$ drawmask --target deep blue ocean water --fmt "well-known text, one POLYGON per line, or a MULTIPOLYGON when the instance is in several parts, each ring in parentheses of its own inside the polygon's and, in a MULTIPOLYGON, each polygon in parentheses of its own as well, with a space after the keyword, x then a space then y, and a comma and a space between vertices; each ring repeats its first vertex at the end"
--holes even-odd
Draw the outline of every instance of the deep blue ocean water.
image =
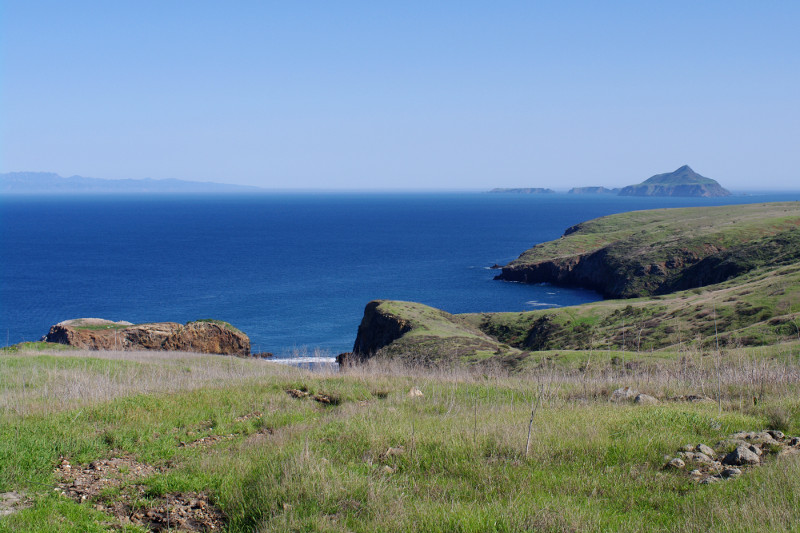
POLYGON ((53 323, 76 317, 96 317, 135 322, 170 321, 185 322, 203 317, 227 320, 250 336, 254 351, 267 351, 282 355, 319 349, 334 355, 351 349, 365 304, 374 298, 414 300, 452 312, 514 311, 583 303, 600 298, 590 291, 493 281, 492 263, 505 264, 534 244, 559 237, 568 226, 598 216, 639 209, 800 199, 800 193, 768 194, 717 199, 653 198, 555 194, 535 195, 470 193, 316 194, 281 194, 242 196, 174 196, 0 197, 0 336, 2 344, 39 339, 53 323))

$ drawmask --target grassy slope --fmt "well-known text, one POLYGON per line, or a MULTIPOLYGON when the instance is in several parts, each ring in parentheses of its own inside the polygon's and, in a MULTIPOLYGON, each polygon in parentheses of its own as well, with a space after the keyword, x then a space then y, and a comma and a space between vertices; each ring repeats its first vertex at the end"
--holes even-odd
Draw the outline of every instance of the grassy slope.
POLYGON ((581 350, 594 349, 645 352, 655 350, 670 352, 688 346, 708 349, 718 343, 724 348, 743 346, 767 346, 791 340, 800 340, 800 264, 772 268, 762 268, 720 284, 656 297, 619 300, 608 300, 577 306, 532 311, 454 315, 417 303, 390 301, 381 302, 380 308, 411 323, 413 329, 383 350, 382 354, 423 362, 451 363, 454 359, 470 363, 495 364, 516 368, 542 350, 581 350))
POLYGON ((525 312, 461 315, 464 321, 474 327, 479 327, 502 342, 525 349, 567 349, 612 348, 635 350, 660 349, 687 343, 715 344, 718 338, 722 345, 766 345, 785 340, 800 338, 800 264, 770 269, 761 269, 720 284, 658 297, 602 301, 578 306, 525 312))
POLYGON ((547 366, 521 376, 476 376, 455 372, 439 376, 379 367, 338 375, 314 374, 257 361, 171 354, 112 354, 101 360, 96 354, 0 356, 0 492, 19 489, 34 498, 32 507, 0 520, 0 531, 112 531, 116 521, 93 509, 92 503, 78 504, 53 493, 53 469, 63 454, 75 465, 125 452, 165 470, 144 480, 149 498, 176 491, 208 490, 229 518, 228 531, 628 531, 657 530, 674 531, 789 530, 800 521, 800 462, 795 458, 772 463, 731 482, 705 486, 692 483, 685 474, 662 471, 663 455, 673 453, 687 443, 714 442, 735 431, 759 429, 778 419, 786 433, 800 433, 800 390, 795 379, 772 379, 766 370, 797 372, 798 345, 778 349, 762 364, 748 365, 755 353, 730 354, 721 415, 716 404, 663 403, 657 406, 610 405, 607 391, 626 384, 659 396, 700 392, 712 366, 700 353, 659 373, 631 373, 623 367, 595 363, 591 371, 577 374, 547 366), (336 397, 338 405, 328 406, 286 395, 287 388, 302 388, 336 397), (541 385, 547 391, 534 420, 531 455, 524 454, 530 407, 541 385), (51 395, 74 382, 76 369, 87 379, 69 402, 51 395), (207 435, 234 435, 209 447, 182 447, 178 445, 207 435), (135 381, 151 394, 114 386, 135 381), (406 391, 419 386, 425 396, 411 399, 406 391), (402 455, 385 456, 387 448, 404 446, 402 455), (756 408, 748 400, 756 393, 761 399, 756 408), (178 374, 194 375, 194 379, 175 380, 178 374), (264 427, 273 429, 270 435, 256 434, 264 427), (261 413, 241 422, 237 417, 261 413))
POLYGON ((557 240, 540 244, 526 251, 508 266, 522 265, 594 252, 607 246, 613 256, 625 256, 645 264, 662 262, 672 257, 678 252, 685 250, 702 254, 709 245, 718 248, 726 248, 796 228, 800 225, 800 203, 795 202, 780 203, 636 211, 603 217, 578 224, 573 232, 557 240))
POLYGON ((435 361, 439 364, 448 364, 454 359, 469 362, 479 362, 495 356, 513 356, 518 354, 519 350, 510 347, 485 334, 475 325, 471 325, 448 313, 419 303, 399 301, 382 301, 376 310, 390 316, 400 317, 409 323, 412 329, 385 349, 383 354, 419 363, 430 363, 435 361))

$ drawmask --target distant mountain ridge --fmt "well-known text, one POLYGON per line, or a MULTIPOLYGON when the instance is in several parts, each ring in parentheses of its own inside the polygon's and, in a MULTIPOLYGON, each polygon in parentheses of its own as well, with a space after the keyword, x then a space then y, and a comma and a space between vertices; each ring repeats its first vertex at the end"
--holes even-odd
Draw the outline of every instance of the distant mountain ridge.
POLYGON ((263 191, 260 187, 224 184, 211 182, 198 182, 173 179, 107 179, 78 176, 63 177, 55 173, 41 172, 12 172, 0 175, 0 193, 23 194, 41 194, 56 193, 63 194, 130 193, 239 193, 263 191))
POLYGON ((672 172, 654 175, 640 184, 627 186, 620 191, 619 196, 680 196, 703 197, 717 197, 730 196, 731 192, 722 187, 714 180, 700 175, 695 172, 688 165, 684 165, 672 172))

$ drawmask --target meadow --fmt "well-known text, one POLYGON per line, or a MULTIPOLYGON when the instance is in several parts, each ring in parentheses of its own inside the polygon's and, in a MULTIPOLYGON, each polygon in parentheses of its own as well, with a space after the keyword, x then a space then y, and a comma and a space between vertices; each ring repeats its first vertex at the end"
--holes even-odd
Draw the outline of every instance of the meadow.
POLYGON ((659 352, 597 350, 536 352, 515 373, 498 366, 405 366, 396 360, 378 359, 338 372, 310 371, 263 361, 208 355, 168 353, 7 350, 0 357, 0 489, 8 515, 0 519, 0 531, 128 531, 205 530, 244 531, 713 531, 795 531, 800 520, 800 454, 766 454, 762 466, 744 468, 739 478, 700 485, 684 470, 665 469, 664 464, 687 444, 713 444, 738 431, 780 430, 788 435, 800 435, 800 342, 709 351, 691 347, 659 352), (613 391, 626 386, 660 399, 656 406, 613 401, 613 391))

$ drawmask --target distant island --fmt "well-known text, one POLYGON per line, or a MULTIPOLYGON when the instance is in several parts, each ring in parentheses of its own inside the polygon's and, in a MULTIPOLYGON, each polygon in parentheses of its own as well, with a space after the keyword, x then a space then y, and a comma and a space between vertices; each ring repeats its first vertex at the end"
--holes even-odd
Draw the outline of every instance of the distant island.
POLYGON ((0 193, 21 194, 97 194, 120 193, 240 193, 264 191, 259 187, 235 185, 207 182, 198 182, 173 179, 104 179, 79 176, 63 177, 55 173, 39 172, 12 172, 0 175, 0 193))
MULTIPOLYGON (((672 172, 654 175, 640 184, 630 185, 623 188, 608 188, 601 186, 575 187, 569 190, 567 194, 607 194, 623 196, 664 196, 687 197, 722 197, 731 195, 730 191, 722 187, 714 180, 700 175, 687 165, 684 165, 672 172)), ((495 193, 513 193, 532 194, 553 193, 553 189, 545 188, 495 188, 488 192, 495 193)))
POLYGON ((639 184, 625 187, 619 192, 619 196, 671 196, 694 197, 718 197, 731 196, 730 192, 722 187, 714 180, 700 175, 693 171, 688 165, 684 165, 673 172, 655 175, 639 184))
POLYGON ((550 194, 556 192, 551 189, 547 188, 495 188, 489 191, 491 193, 507 193, 530 194, 550 194))
POLYGON ((615 195, 619 194, 620 190, 619 188, 615 188, 611 189, 601 186, 590 186, 586 187, 575 187, 569 190, 567 194, 611 194, 615 195))

